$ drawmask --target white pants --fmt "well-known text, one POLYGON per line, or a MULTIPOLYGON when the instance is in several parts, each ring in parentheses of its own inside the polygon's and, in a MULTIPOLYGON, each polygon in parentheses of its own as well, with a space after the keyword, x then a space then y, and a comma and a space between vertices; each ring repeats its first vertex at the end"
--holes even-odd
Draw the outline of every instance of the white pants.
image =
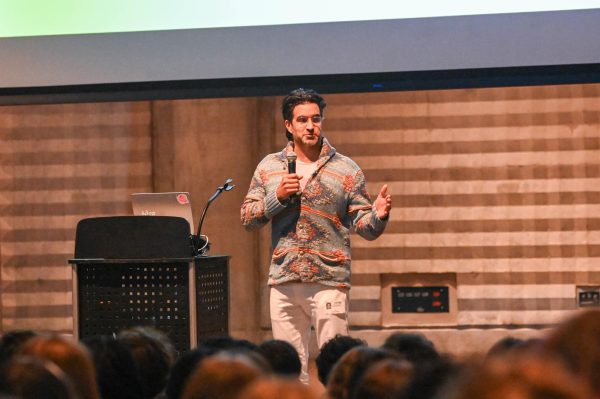
POLYGON ((273 338, 290 342, 296 349, 300 357, 302 368, 299 380, 308 384, 308 366, 309 344, 312 325, 315 329, 318 348, 337 334, 348 335, 347 311, 349 303, 348 290, 325 286, 317 283, 285 283, 270 287, 270 310, 273 338))

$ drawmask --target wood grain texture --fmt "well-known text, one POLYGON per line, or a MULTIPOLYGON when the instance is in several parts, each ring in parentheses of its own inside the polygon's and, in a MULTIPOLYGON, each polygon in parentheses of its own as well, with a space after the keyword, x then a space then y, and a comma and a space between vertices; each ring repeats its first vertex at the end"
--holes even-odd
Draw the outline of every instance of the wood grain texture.
MULTIPOLYGON (((557 322, 565 313, 576 310, 576 285, 600 284, 600 223, 597 217, 600 203, 599 179, 600 173, 600 85, 567 85, 533 87, 455 90, 329 96, 325 131, 337 149, 355 160, 365 171, 372 195, 376 194, 381 184, 388 183, 395 199, 391 219, 385 235, 372 243, 353 236, 353 271, 356 276, 396 273, 400 276, 414 273, 455 273, 457 277, 457 326, 543 325, 557 322)), ((355 280, 356 294, 351 296, 357 312, 351 321, 356 325, 377 327, 382 313, 386 315, 391 309, 382 309, 373 300, 375 286, 368 283, 369 291, 360 290, 364 282, 355 280)))
MULTIPOLYGON (((395 202, 386 234, 371 244, 353 235, 353 284, 350 321, 353 326, 382 328, 382 275, 425 274, 454 274, 456 278, 456 331, 467 327, 492 328, 502 326, 536 327, 554 323, 575 310, 575 286, 600 285, 600 84, 327 95, 324 133, 339 151, 353 158, 364 169, 372 196, 384 183, 389 184, 395 202)), ((280 150, 285 144, 278 97, 0 107, 0 331, 21 327, 67 332, 72 328, 69 258, 73 256, 74 229, 80 218, 131 213, 129 194, 138 191, 191 191, 196 221, 205 202, 226 177, 233 177, 237 187, 212 206, 203 227, 213 243, 213 252, 232 254, 232 334, 253 339, 269 328, 266 276, 270 250, 270 231, 244 232, 239 223, 239 208, 255 166, 268 153, 280 150)))
POLYGON ((0 330, 27 328, 71 333, 73 321, 71 268, 66 262, 74 253, 75 226, 79 220, 88 217, 131 214, 129 194, 138 191, 150 191, 152 182, 150 106, 148 102, 133 103, 113 103, 0 107, 0 253, 1 319, 0 330))

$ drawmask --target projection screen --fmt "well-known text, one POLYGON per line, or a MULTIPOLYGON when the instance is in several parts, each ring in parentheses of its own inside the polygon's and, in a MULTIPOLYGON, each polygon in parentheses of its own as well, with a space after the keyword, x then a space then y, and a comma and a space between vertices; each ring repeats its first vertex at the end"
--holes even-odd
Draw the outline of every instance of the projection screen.
MULTIPOLYGON (((423 73, 439 71, 460 71, 551 66, 585 66, 593 81, 600 58, 600 1, 543 2, 535 1, 455 1, 449 6, 447 1, 422 0, 409 6, 406 2, 310 1, 295 3, 268 0, 249 2, 230 0, 215 2, 184 0, 119 2, 115 0, 88 2, 84 5, 68 0, 50 2, 9 0, 0 4, 0 95, 16 95, 43 92, 48 88, 65 93, 70 91, 69 87, 93 87, 105 85, 158 84, 163 87, 179 82, 179 87, 202 87, 203 82, 212 82, 212 88, 233 86, 248 79, 267 89, 300 77, 304 79, 345 76, 345 83, 374 74, 423 73)), ((372 81, 370 87, 376 89, 382 84, 372 81)))

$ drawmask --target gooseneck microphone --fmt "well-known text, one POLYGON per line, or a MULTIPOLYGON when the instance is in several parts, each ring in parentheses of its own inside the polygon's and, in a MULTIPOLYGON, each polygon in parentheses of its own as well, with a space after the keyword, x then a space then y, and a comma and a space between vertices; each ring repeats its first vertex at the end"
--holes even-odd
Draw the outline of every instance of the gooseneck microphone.
MULTIPOLYGON (((287 160, 288 172, 290 174, 295 174, 296 172, 296 163, 297 155, 295 152, 291 151, 286 156, 287 160)), ((291 196, 290 195, 289 200, 290 204, 294 204, 297 200, 297 194, 295 194, 291 196)))
POLYGON ((201 234, 203 222, 205 218, 208 209, 211 203, 223 192, 232 190, 236 186, 233 184, 231 184, 233 180, 229 177, 222 186, 217 187, 216 191, 211 197, 208 201, 203 210, 202 215, 199 222, 196 235, 192 236, 192 240, 194 248, 194 255, 205 255, 210 248, 210 244, 207 236, 202 234, 201 234))

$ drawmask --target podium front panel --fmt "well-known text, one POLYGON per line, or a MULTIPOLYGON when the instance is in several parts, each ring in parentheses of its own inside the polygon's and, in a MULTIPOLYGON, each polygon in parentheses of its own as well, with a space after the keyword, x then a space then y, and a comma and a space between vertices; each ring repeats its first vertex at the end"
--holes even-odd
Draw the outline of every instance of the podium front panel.
POLYGON ((195 296, 196 314, 196 327, 198 339, 198 343, 205 339, 228 335, 229 331, 229 257, 225 256, 210 256, 208 257, 198 257, 195 261, 195 285, 196 292, 195 296))
POLYGON ((80 339, 96 335, 110 335, 117 334, 124 329, 137 326, 151 326, 166 333, 180 353, 190 348, 190 330, 189 275, 188 271, 190 264, 186 262, 160 263, 97 263, 81 264, 77 265, 78 297, 78 331, 80 339))
POLYGON ((205 256, 193 258, 188 261, 163 259, 143 260, 119 259, 103 260, 71 260, 74 267, 74 302, 75 334, 80 339, 97 335, 114 335, 125 329, 138 326, 149 326, 166 333, 180 354, 206 339, 229 334, 229 256, 205 256))

